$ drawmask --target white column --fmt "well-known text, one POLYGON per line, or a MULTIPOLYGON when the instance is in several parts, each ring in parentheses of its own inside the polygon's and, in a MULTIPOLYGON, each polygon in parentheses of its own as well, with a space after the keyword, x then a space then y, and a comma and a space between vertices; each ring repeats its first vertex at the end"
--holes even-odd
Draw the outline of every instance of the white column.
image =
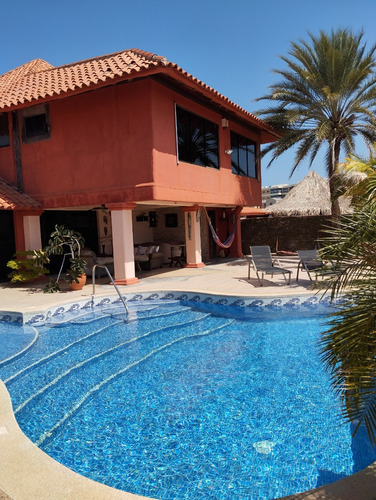
POLYGON ((185 267, 190 268, 195 268, 206 267, 202 260, 200 221, 200 207, 194 206, 190 207, 182 207, 183 212, 185 212, 185 230, 186 252, 187 263, 185 267))
POLYGON ((140 282, 135 276, 134 249, 133 244, 133 234, 132 209, 137 205, 124 203, 122 204, 107 204, 108 207, 111 211, 112 229, 114 264, 115 283, 119 285, 130 285, 140 282))
POLYGON ((40 222, 40 215, 24 215, 23 218, 24 238, 25 242, 25 250, 40 250, 42 247, 41 235, 40 222))

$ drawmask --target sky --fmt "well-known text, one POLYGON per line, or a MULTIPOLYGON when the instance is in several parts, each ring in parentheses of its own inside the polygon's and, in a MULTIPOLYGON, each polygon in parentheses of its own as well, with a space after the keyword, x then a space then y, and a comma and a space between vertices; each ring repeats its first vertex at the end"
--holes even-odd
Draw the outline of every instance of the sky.
MULTIPOLYGON (((0 75, 36 58, 44 59, 54 66, 58 66, 131 48, 137 48, 163 56, 215 89, 252 114, 262 108, 266 102, 256 102, 256 99, 268 93, 268 87, 279 79, 273 70, 285 68, 280 56, 287 56, 291 42, 308 39, 308 32, 318 36, 320 31, 329 32, 338 28, 348 28, 355 32, 364 31, 364 41, 369 49, 376 41, 376 0, 160 0, 67 0, 60 2, 53 0, 2 0, 2 28, 0 32, 0 45, 2 49, 0 60, 0 75)), ((262 185, 300 182, 309 171, 308 162, 300 164, 294 175, 290 177, 295 151, 284 153, 267 169, 268 157, 262 159, 262 185)), ((321 175, 326 176, 323 160, 318 157, 311 168, 321 175)), ((365 154, 366 150, 360 145, 356 153, 365 154)))

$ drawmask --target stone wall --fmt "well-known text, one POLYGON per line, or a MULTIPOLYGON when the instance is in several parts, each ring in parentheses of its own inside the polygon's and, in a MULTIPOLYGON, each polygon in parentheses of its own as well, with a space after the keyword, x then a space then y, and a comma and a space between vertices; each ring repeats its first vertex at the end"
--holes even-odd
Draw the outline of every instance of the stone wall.
POLYGON ((275 252, 278 238, 278 249, 283 250, 294 251, 302 249, 313 249, 317 240, 324 235, 322 231, 324 227, 329 225, 330 217, 326 216, 307 216, 305 217, 261 217, 244 219, 241 221, 242 239, 242 252, 246 255, 250 254, 249 246, 258 245, 269 245, 272 252, 275 252))

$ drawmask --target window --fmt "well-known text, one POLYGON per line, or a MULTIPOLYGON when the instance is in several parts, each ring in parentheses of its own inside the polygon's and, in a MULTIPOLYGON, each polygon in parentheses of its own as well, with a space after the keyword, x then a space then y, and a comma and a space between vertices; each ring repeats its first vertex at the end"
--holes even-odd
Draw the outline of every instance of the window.
POLYGON ((8 114, 6 113, 0 113, 0 147, 5 147, 10 145, 9 127, 8 114))
POLYGON ((48 105, 39 105, 22 111, 22 137, 23 143, 29 143, 49 139, 50 135, 50 131, 49 114, 48 105))
POLYGON ((248 176, 246 177, 257 178, 256 151, 256 144, 251 140, 234 133, 231 133, 231 148, 232 152, 231 156, 232 172, 237 175, 248 176))
POLYGON ((176 106, 177 134, 178 160, 197 165, 219 168, 218 139, 218 126, 214 123, 180 108, 176 106))

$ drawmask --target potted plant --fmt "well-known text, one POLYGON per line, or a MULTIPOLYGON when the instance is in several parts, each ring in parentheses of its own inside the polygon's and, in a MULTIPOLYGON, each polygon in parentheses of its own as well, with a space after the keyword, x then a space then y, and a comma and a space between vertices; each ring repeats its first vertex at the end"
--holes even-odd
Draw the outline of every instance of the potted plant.
POLYGON ((62 225, 55 225, 55 231, 50 236, 48 244, 45 248, 46 255, 63 255, 63 259, 58 276, 56 281, 51 280, 45 289, 46 292, 53 292, 60 289, 58 283, 64 264, 66 257, 69 257, 70 265, 66 272, 65 281, 70 285, 71 289, 82 289, 82 288, 86 282, 86 274, 85 276, 86 263, 80 256, 81 249, 84 244, 84 239, 80 233, 74 230, 66 228, 62 225))
POLYGON ((42 250, 28 250, 26 251, 19 251, 14 254, 13 259, 7 262, 7 266, 12 270, 7 276, 11 279, 11 283, 22 283, 35 281, 49 273, 48 268, 44 266, 49 263, 49 258, 46 252, 42 250))
POLYGON ((71 289, 76 290, 80 290, 86 283, 86 273, 85 275, 86 268, 86 264, 85 260, 78 256, 70 259, 70 266, 66 272, 65 281, 69 284, 71 289))

